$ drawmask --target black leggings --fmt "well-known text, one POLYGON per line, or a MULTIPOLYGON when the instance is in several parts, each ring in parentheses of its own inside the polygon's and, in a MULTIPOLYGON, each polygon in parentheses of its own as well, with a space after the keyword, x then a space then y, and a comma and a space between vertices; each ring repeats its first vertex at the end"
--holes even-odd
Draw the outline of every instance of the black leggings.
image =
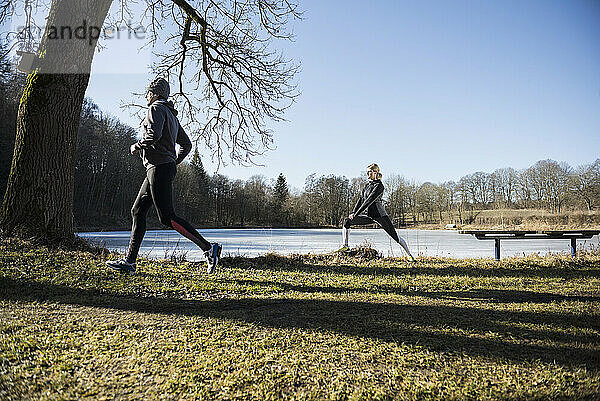
POLYGON ((357 215, 352 219, 346 218, 344 222, 343 227, 347 229, 351 226, 358 225, 365 225, 369 224, 378 223, 386 232, 390 237, 399 243, 400 241, 397 233, 395 229, 391 220, 388 215, 373 218, 367 215, 357 215))
POLYGON ((413 260, 415 259, 410 252, 408 245, 404 239, 398 236, 391 220, 388 215, 385 215, 373 218, 367 215, 357 215, 352 219, 346 218, 344 221, 342 233, 344 244, 344 246, 348 246, 348 240, 349 228, 354 225, 362 225, 371 224, 375 222, 379 224, 384 229, 388 235, 398 243, 413 260))
POLYGON ((154 205, 161 223, 168 227, 172 228, 196 244, 204 251, 208 251, 211 245, 185 220, 177 216, 174 211, 172 197, 173 197, 172 184, 176 174, 176 163, 167 163, 154 166, 147 170, 145 179, 142 184, 137 197, 131 210, 133 221, 131 234, 127 257, 127 261, 131 263, 135 263, 139 250, 142 241, 146 231, 146 216, 152 205, 154 205))

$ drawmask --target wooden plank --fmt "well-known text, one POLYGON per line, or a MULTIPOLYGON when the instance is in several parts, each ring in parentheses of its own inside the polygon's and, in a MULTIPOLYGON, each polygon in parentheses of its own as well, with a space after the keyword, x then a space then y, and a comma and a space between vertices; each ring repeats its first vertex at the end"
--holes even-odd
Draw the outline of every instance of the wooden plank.
POLYGON ((538 233, 536 231, 514 230, 459 230, 458 233, 461 234, 481 235, 490 234, 513 234, 517 235, 532 234, 538 233))
POLYGON ((543 230, 545 231, 540 231, 540 233, 549 234, 556 235, 554 234, 567 235, 573 235, 577 234, 582 235, 588 235, 592 236, 600 234, 600 230, 563 230, 559 231, 543 230))
POLYGON ((528 234, 530 235, 522 236, 496 235, 474 235, 474 237, 480 240, 492 240, 496 239, 509 240, 536 240, 540 239, 553 240, 568 240, 573 238, 576 239, 588 239, 592 237, 572 236, 555 236, 532 234, 528 234))
POLYGON ((473 234, 478 233, 478 234, 489 233, 502 233, 506 234, 523 233, 554 233, 575 234, 579 233, 584 234, 593 234, 595 235, 600 234, 600 230, 458 230, 459 233, 469 234, 473 234))
POLYGON ((535 240, 539 239, 554 240, 559 240, 582 239, 588 239, 592 238, 591 236, 569 235, 558 236, 554 236, 543 234, 530 234, 522 236, 500 235, 481 235, 473 234, 474 237, 480 240, 491 240, 495 239, 512 240, 535 240))
POLYGON ((501 235, 523 238, 534 238, 530 235, 539 235, 535 238, 554 238, 558 239, 562 238, 566 239, 575 238, 587 239, 600 234, 600 230, 546 230, 542 231, 524 230, 459 230, 458 234, 467 234, 477 236, 478 238, 482 238, 486 236, 503 236, 501 235))

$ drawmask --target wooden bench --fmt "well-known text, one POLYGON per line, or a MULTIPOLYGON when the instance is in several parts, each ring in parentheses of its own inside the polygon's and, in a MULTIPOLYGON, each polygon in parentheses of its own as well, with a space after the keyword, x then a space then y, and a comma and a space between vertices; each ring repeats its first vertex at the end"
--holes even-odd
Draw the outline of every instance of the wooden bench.
POLYGON ((570 239, 571 243, 571 253, 572 257, 576 257, 576 243, 577 239, 589 239, 596 235, 600 234, 600 230, 575 230, 553 231, 509 231, 487 230, 459 230, 458 234, 469 234, 474 236, 479 240, 495 240, 495 259, 500 260, 500 240, 537 239, 570 239))

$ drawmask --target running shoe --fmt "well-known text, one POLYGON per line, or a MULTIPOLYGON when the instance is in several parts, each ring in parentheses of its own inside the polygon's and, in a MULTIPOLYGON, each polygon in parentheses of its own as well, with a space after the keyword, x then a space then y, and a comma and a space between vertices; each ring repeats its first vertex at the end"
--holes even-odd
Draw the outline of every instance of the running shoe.
POLYGON ((114 261, 114 260, 107 261, 105 262, 108 267, 116 271, 117 271, 131 275, 134 275, 136 271, 136 264, 134 263, 129 263, 125 258, 114 261))
POLYGON ((212 260, 211 253, 212 245, 211 248, 207 251, 204 252, 204 257, 205 255, 207 265, 209 266, 213 263, 212 260))
POLYGON ((218 243, 212 243, 210 250, 206 253, 208 253, 207 258, 207 273, 212 275, 215 271, 220 259, 221 249, 222 251, 222 245, 218 243))

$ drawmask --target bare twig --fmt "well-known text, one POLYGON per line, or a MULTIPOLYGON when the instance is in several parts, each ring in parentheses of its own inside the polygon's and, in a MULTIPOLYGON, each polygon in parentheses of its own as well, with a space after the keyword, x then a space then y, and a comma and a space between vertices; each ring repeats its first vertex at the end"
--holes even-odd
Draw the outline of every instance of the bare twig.
POLYGON ((175 78, 178 84, 173 97, 175 102, 182 101, 183 113, 187 121, 186 126, 193 129, 196 139, 202 139, 218 163, 223 163, 226 155, 234 162, 245 165, 254 164, 254 159, 273 147, 273 133, 266 125, 268 121, 283 121, 283 113, 298 95, 293 79, 300 68, 270 49, 272 39, 292 39, 293 35, 286 32, 286 25, 290 20, 302 17, 296 4, 279 0, 205 0, 192 3, 185 0, 170 0, 171 7, 161 1, 147 2, 146 15, 152 16, 149 26, 153 31, 157 24, 155 17, 168 11, 180 31, 169 36, 165 41, 172 46, 159 54, 160 61, 153 65, 157 75, 175 78))

